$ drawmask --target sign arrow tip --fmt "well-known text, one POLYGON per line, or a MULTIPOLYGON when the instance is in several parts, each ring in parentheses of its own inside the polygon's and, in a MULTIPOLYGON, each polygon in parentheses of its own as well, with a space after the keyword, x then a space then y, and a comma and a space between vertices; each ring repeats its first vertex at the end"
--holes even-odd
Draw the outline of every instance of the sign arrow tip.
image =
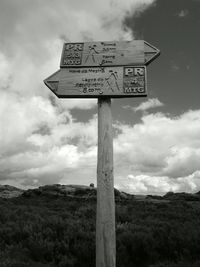
POLYGON ((58 88, 59 81, 52 81, 44 80, 44 83, 48 86, 46 87, 50 87, 48 88, 53 91, 54 92, 55 92, 59 89, 58 88))
POLYGON ((147 42, 145 40, 144 42, 144 47, 145 61, 145 65, 148 65, 149 64, 156 58, 160 55, 160 50, 155 47, 147 42))
POLYGON ((55 94, 57 95, 56 93, 58 89, 59 82, 59 78, 60 70, 58 70, 58 71, 54 73, 50 76, 44 80, 45 85, 55 94))

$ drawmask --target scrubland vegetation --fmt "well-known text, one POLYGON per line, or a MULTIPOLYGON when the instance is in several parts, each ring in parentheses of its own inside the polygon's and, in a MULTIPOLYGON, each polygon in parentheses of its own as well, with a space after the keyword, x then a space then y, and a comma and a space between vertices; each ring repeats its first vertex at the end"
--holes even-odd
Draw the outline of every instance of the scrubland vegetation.
MULTIPOLYGON (((95 267, 95 231, 96 209, 96 197, 79 199, 75 197, 46 196, 42 195, 32 196, 23 195, 16 198, 6 199, 0 198, 0 266, 3 267, 54 267, 95 267)), ((116 201, 116 226, 117 248, 117 267, 200 267, 200 203, 199 198, 184 199, 184 197, 173 199, 173 195, 168 194, 173 200, 166 199, 161 200, 157 199, 153 200, 138 201, 131 199, 116 201)))

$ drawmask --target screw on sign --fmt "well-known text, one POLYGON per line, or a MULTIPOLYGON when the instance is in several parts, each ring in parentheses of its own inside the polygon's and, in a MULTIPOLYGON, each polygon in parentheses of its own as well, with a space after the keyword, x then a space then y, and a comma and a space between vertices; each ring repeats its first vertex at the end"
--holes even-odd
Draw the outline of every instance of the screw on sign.
POLYGON ((116 267, 116 252, 115 219, 114 187, 113 168, 113 144, 112 127, 111 98, 134 97, 143 97, 147 96, 146 81, 146 66, 161 54, 158 49, 145 41, 141 40, 117 42, 114 41, 108 42, 64 43, 59 70, 43 81, 55 95, 60 98, 98 98, 98 142, 97 177, 97 206, 96 229, 96 267, 116 267))

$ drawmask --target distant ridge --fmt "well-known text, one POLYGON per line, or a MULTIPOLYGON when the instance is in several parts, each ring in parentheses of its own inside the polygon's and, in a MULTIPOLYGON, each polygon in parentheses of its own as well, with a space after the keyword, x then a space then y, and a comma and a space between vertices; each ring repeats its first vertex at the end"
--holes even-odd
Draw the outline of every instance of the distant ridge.
POLYGON ((17 197, 23 194, 24 190, 18 188, 13 186, 7 185, 0 185, 0 197, 3 198, 10 198, 17 197))
MULTIPOLYGON (((13 198, 21 196, 26 198, 29 197, 43 196, 50 197, 68 197, 80 199, 96 199, 96 195, 97 191, 93 184, 89 186, 83 185, 79 185, 71 184, 67 185, 55 184, 50 185, 46 185, 33 189, 23 190, 13 186, 7 185, 0 185, 0 198, 13 198)), ((196 193, 192 194, 193 193, 187 193, 183 192, 179 193, 167 192, 164 196, 150 195, 135 195, 126 193, 118 190, 119 189, 114 188, 115 198, 117 200, 132 200, 141 201, 164 202, 181 200, 190 201, 200 201, 200 191, 196 193)))
MULTIPOLYGON (((53 184, 54 185, 49 185, 41 186, 38 188, 34 189, 30 189, 23 192, 22 196, 26 197, 37 196, 57 196, 77 198, 87 199, 90 198, 96 199, 96 194, 97 192, 96 187, 92 186, 80 185, 72 185, 74 184, 69 185, 53 184)), ((115 188, 114 190, 115 194, 115 198, 122 199, 134 198, 133 197, 133 196, 129 194, 122 192, 121 192, 115 188)))

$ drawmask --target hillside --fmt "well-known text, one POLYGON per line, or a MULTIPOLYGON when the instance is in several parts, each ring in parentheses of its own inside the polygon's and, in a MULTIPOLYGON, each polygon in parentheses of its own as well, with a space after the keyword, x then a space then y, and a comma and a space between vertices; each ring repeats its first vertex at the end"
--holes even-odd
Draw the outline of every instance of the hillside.
POLYGON ((13 186, 7 185, 0 185, 0 197, 3 198, 8 198, 17 197, 21 195, 22 193, 23 195, 24 190, 18 188, 13 186))
MULTIPOLYGON (((53 185, 41 187, 37 189, 24 191, 20 196, 13 198, 0 198, 0 267, 14 266, 27 267, 95 267, 95 235, 96 205, 95 188, 83 187, 71 185, 69 186, 53 185)), ((185 200, 185 195, 168 193, 160 199, 155 196, 149 196, 142 200, 128 196, 126 197, 115 189, 116 201, 116 226, 117 248, 117 267, 200 267, 200 207, 199 194, 194 194, 196 199, 185 200), (173 200, 176 195, 176 201, 173 200)))
MULTIPOLYGON (((12 198, 17 197, 21 195, 24 197, 43 196, 50 196, 65 197, 80 198, 95 198, 96 200, 96 189, 94 186, 76 185, 70 185, 52 184, 54 185, 50 185, 40 186, 39 188, 24 190, 12 186, 6 185, 4 185, 0 186, 0 198, 12 198)), ((115 194, 115 198, 119 200, 124 199, 133 198, 133 195, 128 194, 123 192, 121 192, 115 188, 114 190, 115 194)))
MULTIPOLYGON (((37 188, 33 189, 24 190, 8 185, 0 185, 0 198, 13 198, 17 197, 21 195, 24 197, 43 196, 47 196, 51 197, 55 196, 60 197, 70 197, 79 199, 84 198, 89 199, 87 198, 92 198, 96 199, 96 189, 93 184, 91 186, 81 185, 69 185, 53 184, 49 185, 41 186, 37 188)), ((169 192, 163 196, 146 195, 134 195, 122 192, 114 188, 115 198, 116 201, 130 200, 143 201, 151 201, 155 202, 164 201, 162 202, 171 201, 183 200, 190 201, 200 201, 200 191, 194 194, 182 192, 183 193, 177 193, 169 192)))

